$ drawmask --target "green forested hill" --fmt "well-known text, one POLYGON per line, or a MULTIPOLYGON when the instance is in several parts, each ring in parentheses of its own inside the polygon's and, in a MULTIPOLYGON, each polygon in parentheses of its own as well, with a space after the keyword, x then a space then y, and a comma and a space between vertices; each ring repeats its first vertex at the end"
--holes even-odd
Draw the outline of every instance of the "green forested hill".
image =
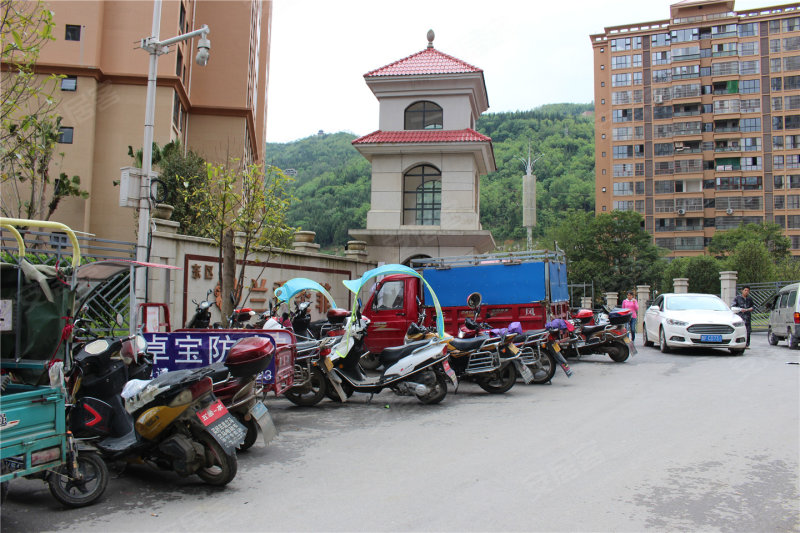
MULTIPOLYGON (((478 121, 477 130, 493 139, 497 171, 481 179, 481 218, 484 229, 491 230, 498 245, 508 240, 525 239, 525 231, 522 227, 521 190, 524 166, 520 159, 527 156, 529 142, 535 158, 541 156, 533 168, 537 178, 538 236, 558 222, 559 213, 566 209, 594 210, 594 115, 583 116, 584 112, 593 112, 592 104, 554 104, 523 112, 484 114, 478 121)), ((370 195, 370 164, 350 145, 355 136, 345 133, 319 135, 284 144, 267 144, 267 162, 283 169, 295 169, 297 173, 294 189, 296 200, 289 213, 289 224, 317 232, 317 242, 325 248, 342 246, 348 240, 347 229, 365 227, 370 195)))

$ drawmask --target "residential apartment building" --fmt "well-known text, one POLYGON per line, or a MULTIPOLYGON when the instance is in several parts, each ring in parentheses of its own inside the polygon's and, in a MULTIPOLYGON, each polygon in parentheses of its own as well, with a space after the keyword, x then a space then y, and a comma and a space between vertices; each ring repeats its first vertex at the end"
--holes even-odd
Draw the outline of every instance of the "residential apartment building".
POLYGON ((672 251, 672 256, 701 255, 716 230, 728 230, 745 223, 768 221, 779 223, 791 240, 793 254, 800 254, 800 3, 736 12, 733 0, 682 1, 670 7, 670 19, 605 28, 604 33, 590 36, 594 52, 596 172, 596 211, 635 210, 643 215, 646 229, 656 244, 672 251))
MULTIPOLYGON (((113 182, 120 179, 120 168, 134 164, 127 154, 127 146, 142 147, 149 54, 139 47, 140 40, 151 35, 154 4, 153 0, 125 1, 108 0, 98 1, 59 0, 50 4, 55 20, 54 40, 44 46, 37 64, 37 73, 63 75, 55 96, 61 99, 56 112, 63 116, 61 142, 56 150, 65 154, 63 160, 54 161, 51 176, 63 172, 81 177, 81 187, 90 193, 88 200, 65 199, 53 218, 77 230, 93 233, 100 238, 135 241, 134 209, 119 207, 119 189, 113 182)), ((154 139, 160 146, 176 138, 209 161, 223 161, 230 157, 252 161, 263 160, 266 138, 267 89, 272 11, 272 0, 163 0, 161 10, 160 41, 209 25, 211 48, 207 66, 195 64, 197 37, 171 46, 167 54, 159 56, 157 82, 154 139)), ((3 76, 13 75, 4 64, 3 76)))

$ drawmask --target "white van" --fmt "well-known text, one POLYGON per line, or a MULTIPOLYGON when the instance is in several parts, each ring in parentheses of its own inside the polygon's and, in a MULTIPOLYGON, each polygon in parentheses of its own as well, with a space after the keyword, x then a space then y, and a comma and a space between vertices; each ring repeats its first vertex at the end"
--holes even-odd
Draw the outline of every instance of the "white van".
POLYGON ((788 340, 789 347, 797 350, 800 346, 800 302, 797 297, 800 283, 794 283, 781 288, 776 295, 766 302, 766 308, 770 310, 769 319, 768 340, 770 345, 777 345, 780 340, 788 340))

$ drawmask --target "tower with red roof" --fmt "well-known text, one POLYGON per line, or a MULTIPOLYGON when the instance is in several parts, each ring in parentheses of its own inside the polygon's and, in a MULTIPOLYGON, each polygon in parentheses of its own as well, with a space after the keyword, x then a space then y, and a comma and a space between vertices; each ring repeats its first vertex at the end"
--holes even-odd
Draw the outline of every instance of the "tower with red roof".
POLYGON ((367 216, 367 228, 350 230, 350 236, 367 243, 370 260, 391 263, 407 263, 412 258, 467 255, 490 252, 495 246, 491 233, 480 226, 480 176, 496 170, 491 139, 475 131, 476 119, 489 107, 483 71, 461 60, 437 50, 433 46, 434 33, 429 30, 427 49, 364 74, 365 81, 379 102, 379 129, 353 141, 353 146, 372 164, 371 208, 367 216))

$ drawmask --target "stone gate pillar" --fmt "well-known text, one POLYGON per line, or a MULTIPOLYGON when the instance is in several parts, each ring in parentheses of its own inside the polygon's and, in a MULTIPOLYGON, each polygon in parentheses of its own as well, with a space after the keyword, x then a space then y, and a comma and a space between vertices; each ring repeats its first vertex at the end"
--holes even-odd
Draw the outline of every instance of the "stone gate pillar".
POLYGON ((637 330, 641 332, 641 327, 642 319, 646 310, 647 303, 650 298, 650 285, 636 285, 636 296, 639 307, 639 311, 637 314, 637 330))
POLYGON ((674 290, 675 293, 688 293, 688 285, 689 281, 688 278, 673 278, 674 290))
POLYGON ((724 271, 720 272, 721 292, 720 297, 726 304, 730 306, 737 293, 736 290, 738 275, 738 271, 724 271))
POLYGON ((614 308, 618 306, 618 292, 607 292, 605 293, 606 301, 606 305, 610 307, 610 308, 614 308))

